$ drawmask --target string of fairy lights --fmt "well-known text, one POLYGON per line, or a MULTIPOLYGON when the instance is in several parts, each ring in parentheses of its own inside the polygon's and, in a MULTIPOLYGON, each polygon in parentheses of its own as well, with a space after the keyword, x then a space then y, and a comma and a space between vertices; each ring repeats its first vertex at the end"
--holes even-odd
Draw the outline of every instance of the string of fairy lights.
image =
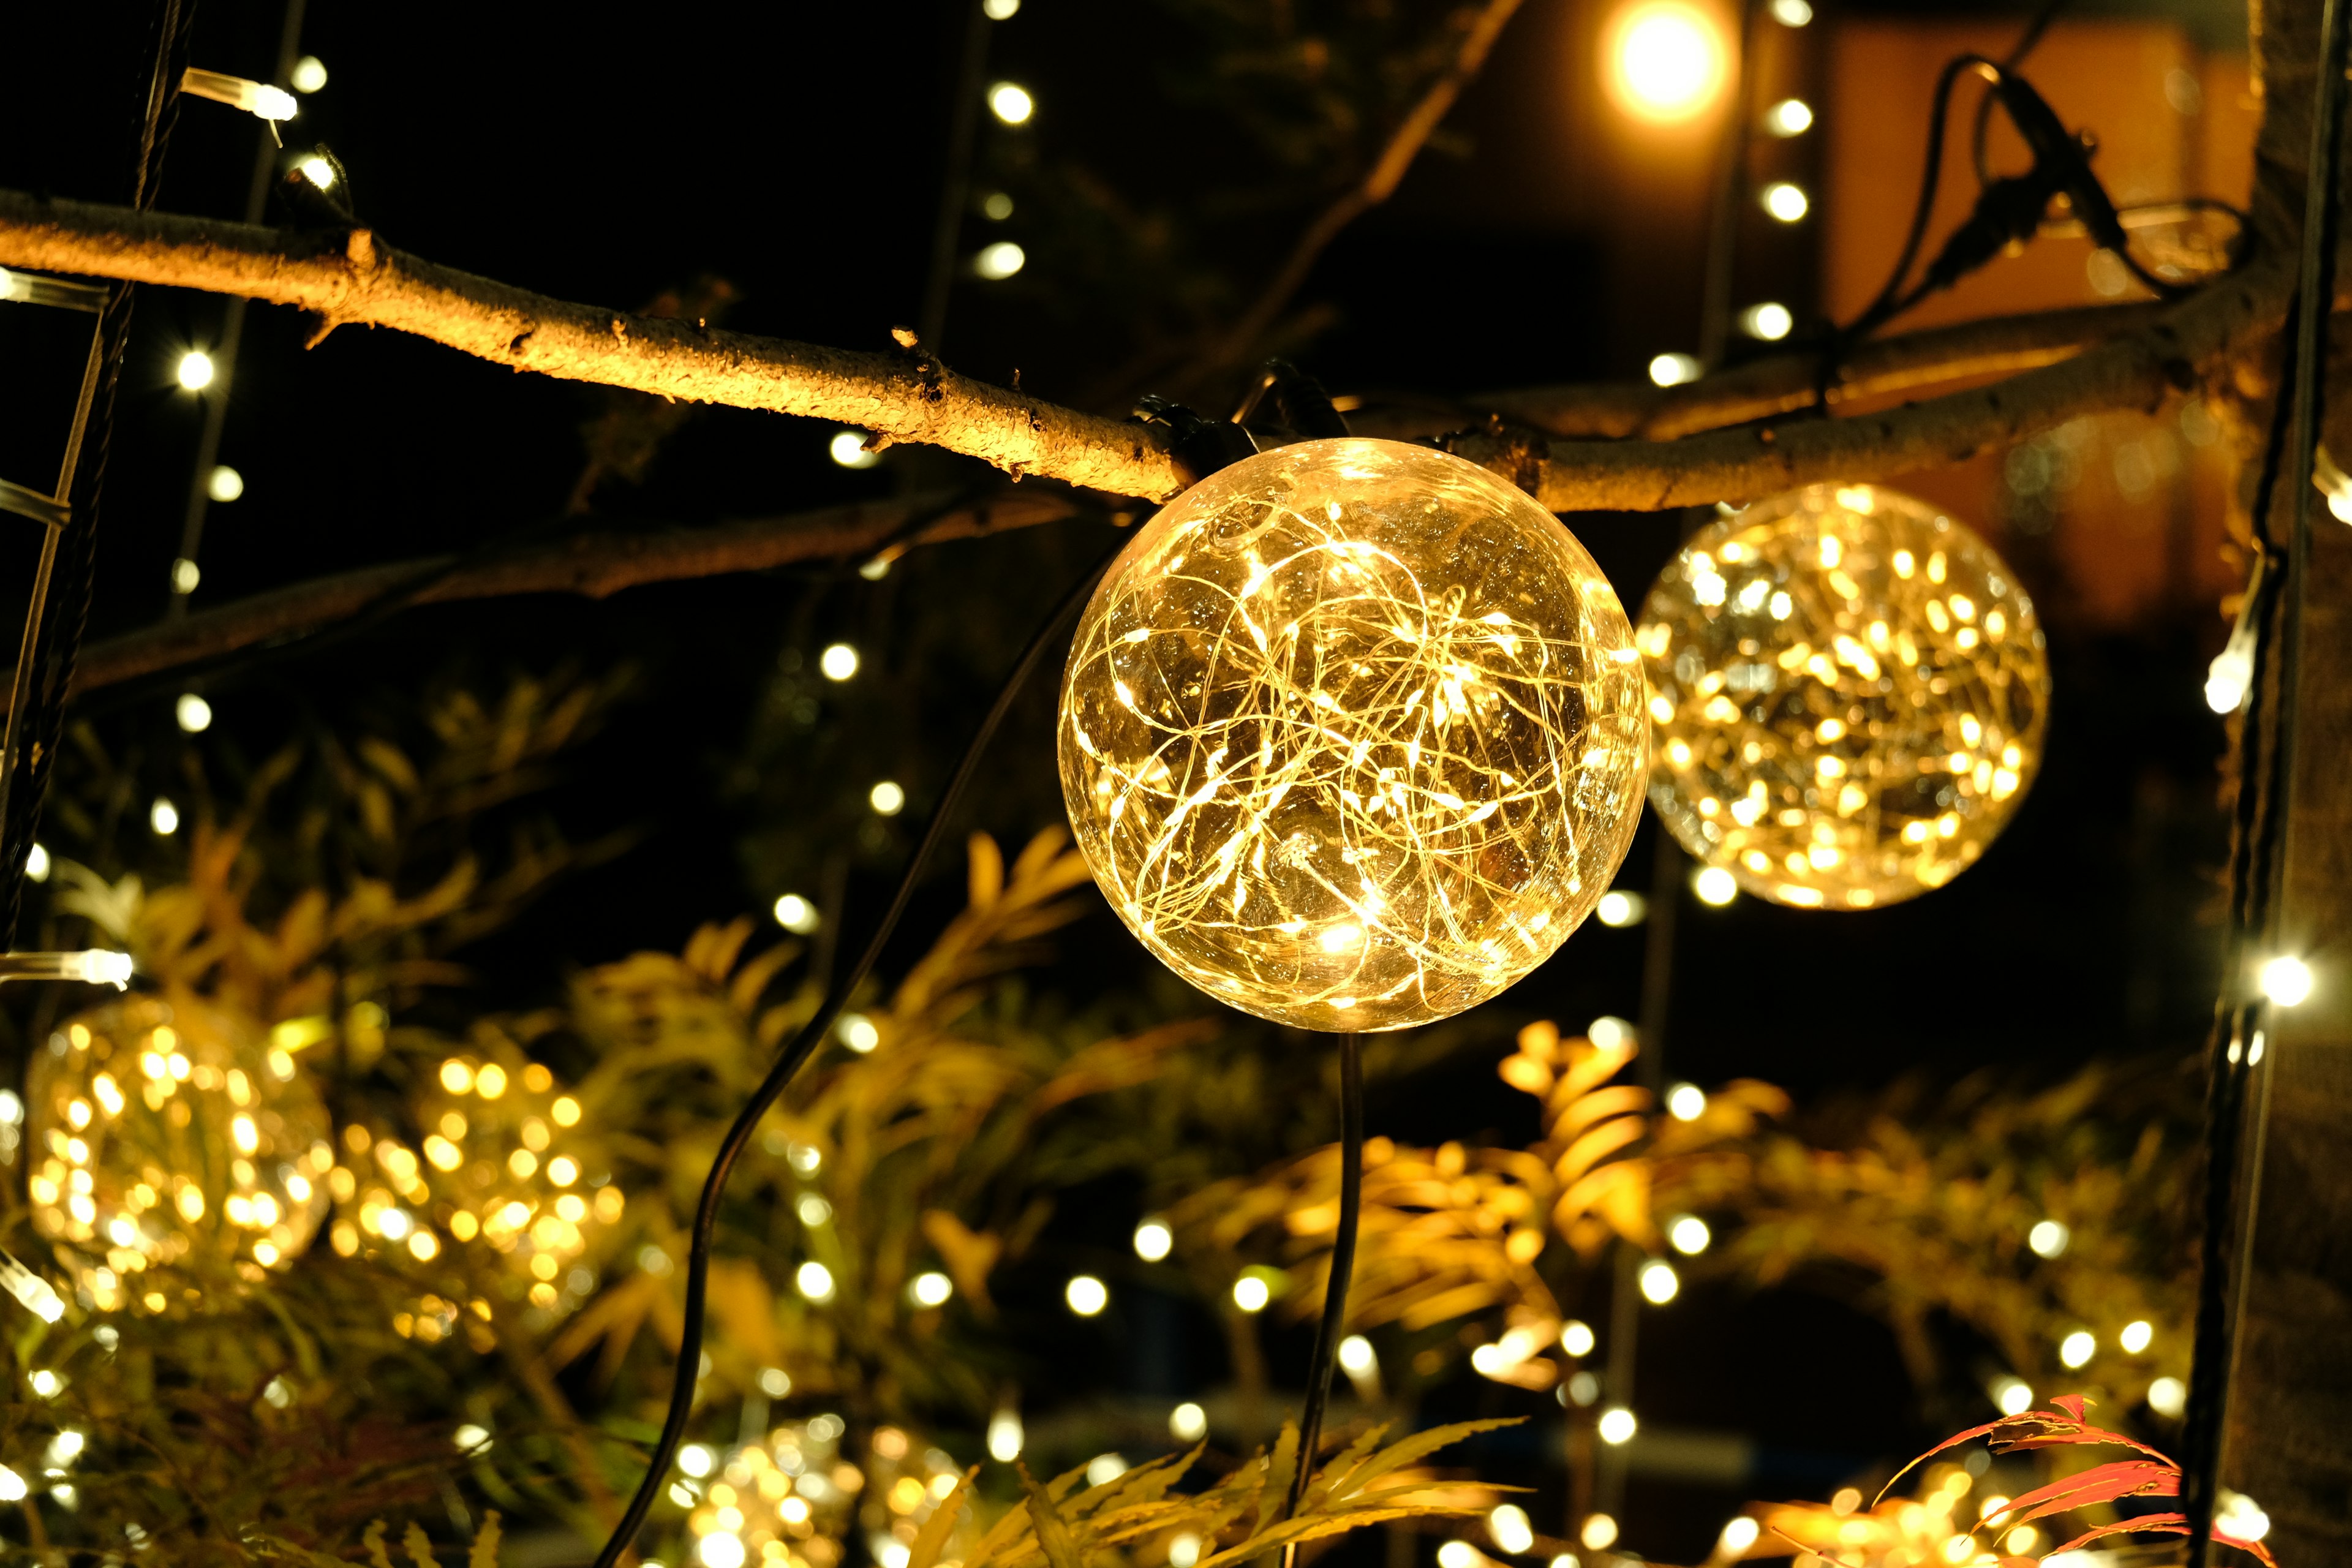
MULTIPOLYGON (((1502 993, 1556 952, 1585 919, 1639 924, 1643 896, 1612 888, 1644 799, 1698 867, 1698 896, 1719 904, 1739 892, 1795 910, 1871 910, 1934 892, 1982 859, 2032 786, 2052 684, 2035 609, 1992 545, 1938 507, 1879 485, 1815 485, 1731 511, 1685 542, 1631 619, 1585 550, 1551 515, 1481 467, 1419 446, 1350 437, 1281 443, 1202 479, 1133 534, 1086 598, 1061 683, 1055 754, 1076 841, 1108 904, 1143 947, 1209 997, 1259 1016, 1336 1035, 1405 1028, 1449 1018, 1502 993)), ((194 996, 129 994, 62 1021, 34 1057, 24 1099, 0 1100, 0 1144, 23 1157, 34 1221, 82 1311, 191 1314, 325 1246, 407 1272, 415 1289, 389 1315, 404 1338, 476 1342, 509 1310, 551 1323, 598 1290, 626 1204, 583 1100, 521 1052, 450 1056, 408 1107, 418 1135, 331 1116, 307 1054, 340 1026, 322 1017, 259 1027, 194 996)), ((729 1448, 684 1443, 680 1403, 607 1561, 630 1545, 651 1495, 677 1504, 702 1568, 835 1568, 866 1494, 887 1511, 868 1547, 892 1568, 961 1473, 944 1451, 886 1426, 861 1466, 844 1458, 839 1415, 784 1420, 729 1448)), ((1817 1515, 1733 1518, 1717 1548, 1739 1557, 1769 1528, 1809 1545, 1883 1537, 1917 1560, 1969 1565, 2037 1542, 1967 1465, 1929 1468, 1916 1497, 1869 1510, 1849 1488, 1817 1515)), ((1557 1349, 1570 1369, 1556 1386, 1612 1448, 1633 1442, 1642 1422, 1587 1365, 1601 1335, 1573 1319, 1537 1343, 1506 1334, 1473 1350, 1473 1370, 1494 1377, 1557 1349)), ((1676 7, 1636 6, 1622 36, 1626 90, 1650 109, 1713 91, 1676 7)), ((843 1007, 905 905, 906 886, 880 933, 738 1121, 743 1135, 819 1044, 879 1049, 876 1022, 843 1007)), ((122 953, 8 954, 0 978, 128 984, 122 953)), ((184 89, 279 125, 299 107, 288 89, 192 69, 184 89)), ((2251 685, 2261 626, 2245 619, 2215 667, 2208 700, 2226 712, 2251 685)), ((2138 1320, 2070 1330, 2056 1352, 2068 1369, 2089 1363, 2104 1334, 2140 1356, 2156 1331, 2138 1320)), ((1380 1390, 1380 1351, 1362 1332, 1333 1338, 1328 1356, 1369 1403, 1380 1390)), ((49 1322, 69 1303, 40 1273, 0 1254, 0 1285, 49 1322)), ((2295 1005, 2316 984, 2301 957, 2266 953, 2256 984, 2272 1005, 2295 1005)), ((1530 1557, 1543 1542, 1522 1506, 1502 1502, 1484 1517, 1490 1547, 1530 1557)), ((1037 647, 1031 648, 936 811, 908 886, 1037 647)), ((182 356, 180 385, 218 398, 234 351, 182 356)), ((1592 1510, 1552 1568, 1616 1546, 1616 1519, 1592 1510)), ((1715 1239, 1703 1215, 1664 1216, 1666 1249, 1696 1258, 1715 1239)), ((1011 1398, 985 1429, 990 1457, 1011 1463, 1026 1438, 1011 1398)), ((1665 1256, 1635 1267, 1641 1298, 1663 1308, 1683 1285, 1665 1256)), ((1774 181, 1758 197, 1772 219, 1796 224, 1811 209, 1801 186, 1774 181)), ((1036 100, 1008 80, 983 96, 1001 124, 1026 125, 1036 100)), ((1109 1308, 1110 1285, 1076 1272, 1062 1300, 1082 1320, 1109 1308)), ((1027 259, 1009 238, 972 253, 974 277, 1010 278, 1027 259)), ((1166 1220, 1147 1215, 1130 1237, 1139 1259, 1165 1260, 1177 1240, 1166 1220)), ((772 914, 796 935, 824 923, 814 899, 784 892, 772 914)), ((832 1271, 803 1258, 793 1283, 813 1305, 839 1299, 832 1271)), ((1253 1270, 1230 1284, 1238 1312, 1264 1311, 1277 1282, 1253 1270)), ((1805 134, 1812 110, 1792 97, 1767 110, 1772 135, 1805 134)), ((199 469, 202 499, 233 503, 243 478, 217 463, 199 469)), ((1790 314, 1768 300, 1741 317, 1759 342, 1786 336, 1790 314)), ((172 583, 180 601, 198 585, 196 508, 172 583)), ((955 1284, 930 1268, 905 1287, 918 1308, 944 1306, 955 1284)), ((1167 1416, 1175 1442, 1201 1441, 1209 1414, 1184 1399, 1167 1416)), ((1667 1117, 1696 1121, 1706 1091, 1675 1082, 1660 1098, 1667 1117)), ((0 296, 38 302, 69 285, 0 273, 0 296)), ((2025 1238, 2036 1257, 2063 1256, 2072 1233, 2053 1216, 2025 1238)), ((836 642, 817 661, 827 681, 853 681, 861 657, 836 642)), ((691 1394, 701 1300, 692 1287, 679 1386, 691 1394)), ((1438 1549, 1440 1568, 1480 1568, 1485 1549, 1454 1539, 1438 1549)), ((2030 1409, 2034 1391, 2012 1376, 1990 1390, 2002 1412, 2030 1409)), ((877 816, 904 810, 905 788, 884 778, 866 796, 877 816)), ((842 432, 832 454, 849 468, 873 460, 859 432, 842 432)), ((324 88, 325 68, 305 57, 288 74, 295 93, 324 88)), ((211 710, 192 691, 174 709, 184 731, 203 731, 211 710)), ((2166 1377, 2147 1395, 2159 1413, 2178 1413, 2187 1391, 2166 1377)), ((1166 1562, 1191 1568, 1213 1545, 1180 1537, 1166 1562)), ((812 1190, 795 1200, 805 1225, 827 1223, 827 1201, 812 1190)), ((1651 377, 1670 385, 1699 367, 1662 354, 1651 377)), ((61 1478, 83 1439, 61 1431, 49 1451, 61 1478)), ((1773 0, 1777 24, 1806 26, 1804 0, 1773 0)), ((762 1400, 792 1394, 787 1370, 760 1375, 762 1400)), ((1128 1461, 1106 1452, 1085 1473, 1105 1485, 1128 1461)), ((0 1466, 0 1499, 27 1496, 26 1478, 0 1466)), ((1600 1018, 1594 1043, 1629 1039, 1633 1026, 1600 1018)), ((326 189, 334 168, 297 161, 297 176, 326 189)), ((158 796, 150 826, 174 832, 177 808, 158 796)), ((988 23, 1010 20, 1019 0, 983 0, 988 23)), ((1330 1283, 1330 1322, 1343 1321, 1345 1276, 1330 1283)), ((813 1177, 822 1156, 794 1147, 793 1169, 813 1177)), ((707 1233, 687 1264, 708 1270, 707 1233)))

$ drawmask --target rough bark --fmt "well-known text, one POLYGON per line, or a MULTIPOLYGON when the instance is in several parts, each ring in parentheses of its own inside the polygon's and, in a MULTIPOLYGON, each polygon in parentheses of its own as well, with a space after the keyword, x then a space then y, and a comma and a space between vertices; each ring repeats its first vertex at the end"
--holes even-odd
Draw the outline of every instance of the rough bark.
POLYGON ((84 649, 72 689, 75 694, 216 658, 333 625, 393 595, 404 605, 531 594, 572 594, 598 599, 642 584, 761 570, 800 563, 866 557, 882 550, 978 537, 1066 519, 1085 507, 1066 493, 1043 489, 963 504, 951 495, 911 497, 686 531, 583 535, 554 545, 468 563, 450 556, 406 560, 293 584, 91 645, 84 649))
MULTIPOLYGON (((403 254, 362 230, 301 233, 0 194, 0 264, 231 293, 317 311, 330 323, 393 327, 510 367, 688 399, 832 419, 1084 488, 1159 500, 1181 489, 1188 478, 1149 427, 1071 410, 959 376, 920 352, 867 355, 562 302, 403 254)), ((2284 272, 2275 259, 2256 264, 2077 355, 1979 389, 1855 419, 1822 419, 1672 440, 1555 441, 1547 447, 1511 435, 1471 435, 1455 449, 1512 477, 1556 510, 1659 508, 1747 499, 1821 478, 1875 479, 1953 461, 2097 411, 2156 405, 2272 329, 2283 310, 2284 272)), ((1678 394, 1657 427, 1685 431, 1789 405, 1792 361, 1678 394)), ((1988 362, 2061 353, 2074 331, 1989 322, 1944 338, 1941 362, 1965 374, 1988 362)), ((1887 352, 1880 384, 1925 384, 1936 363, 1915 349, 1887 352)))
POLYGON ((316 311, 330 328, 362 324, 406 331, 515 370, 619 386, 656 395, 831 419, 897 440, 940 446, 1018 475, 1034 474, 1110 493, 1160 499, 1181 488, 1186 477, 1149 426, 1081 413, 958 375, 919 351, 865 353, 702 328, 698 322, 638 316, 555 300, 413 257, 379 241, 371 231, 290 232, 219 220, 155 214, 0 192, 0 266, 100 276, 229 294, 316 311))
POLYGON ((2139 330, 2117 335, 2068 359, 1978 388, 1851 419, 1822 418, 1717 431, 1673 441, 1528 441, 1507 432, 1457 437, 1452 449, 1507 475, 1552 510, 1654 510, 1718 501, 1739 503, 1795 486, 1832 479, 1874 480, 1951 464, 2021 440, 2090 413, 2124 409, 2155 410, 2168 398, 2195 388, 2273 336, 2283 314, 2291 271, 2275 259, 2257 262, 2157 315, 2139 330))

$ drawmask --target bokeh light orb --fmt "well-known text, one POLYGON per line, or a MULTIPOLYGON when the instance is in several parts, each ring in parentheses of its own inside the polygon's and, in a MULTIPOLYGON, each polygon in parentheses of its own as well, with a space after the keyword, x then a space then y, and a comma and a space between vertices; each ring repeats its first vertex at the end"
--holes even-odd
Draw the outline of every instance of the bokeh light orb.
POLYGON ((1688 120, 1707 109, 1715 100, 1727 75, 1728 48, 1720 22, 1713 13, 1688 0, 1634 0, 1612 17, 1603 42, 1604 79, 1610 96, 1622 111, 1643 121, 1668 122, 1688 120))
POLYGON ((1057 742, 1061 779, 1076 840, 1113 909, 1154 955, 1222 1002, 1278 1022, 1331 1031, 1398 1028, 1451 1016, 1496 994, 1551 955, 1607 890, 1636 822, 1648 746, 1639 658, 1619 601, 1590 556, 1557 520, 1505 481, 1463 458, 1393 442, 1344 437, 1286 446, 1225 468, 1176 498, 1143 527, 1110 568, 1080 622, 1063 686, 1057 742))
POLYGON ((86 1303, 100 1310, 183 1310, 289 1264, 310 1243, 328 1208, 325 1175, 333 1163, 327 1113, 315 1088, 289 1053, 270 1044, 258 1023, 191 998, 133 995, 68 1019, 33 1057, 27 1078, 29 1194, 36 1230, 48 1238, 86 1303))
POLYGON ((1638 637, 1650 686, 1654 749, 1650 800, 1678 842, 1705 865, 1723 868, 1755 895, 1799 908, 1864 909, 1898 902, 1944 884, 1975 861, 2017 810, 2038 766, 2051 687, 2043 635, 2016 576, 1982 539, 1928 503, 1881 487, 1819 485, 1760 501, 1705 529, 1670 563, 1645 602, 1638 637))

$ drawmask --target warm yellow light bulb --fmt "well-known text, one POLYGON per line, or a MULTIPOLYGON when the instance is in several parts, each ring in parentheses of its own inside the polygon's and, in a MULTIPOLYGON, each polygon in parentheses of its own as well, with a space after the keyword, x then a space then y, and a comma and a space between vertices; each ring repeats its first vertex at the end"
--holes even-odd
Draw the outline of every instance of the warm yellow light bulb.
POLYGON ((1638 656, 1618 600, 1588 553, 1553 517, 1500 479, 1461 458, 1398 443, 1352 438, 1305 442, 1248 458, 1184 492, 1139 531, 1093 596, 1074 645, 1062 695, 1058 749, 1064 793, 1079 846, 1115 910, 1157 957, 1220 1000, 1264 1017, 1324 1030, 1398 1028, 1450 1016, 1497 994, 1550 955, 1606 891, 1635 824, 1648 745, 1638 656))
POLYGON ((268 1032, 256 1019, 176 994, 169 1001, 136 994, 71 1018, 53 1036, 58 1048, 33 1054, 26 1092, 31 1166, 26 1173, 35 1230, 50 1240, 75 1284, 100 1311, 120 1310, 135 1302, 154 1312, 234 1294, 302 1252, 326 1215, 327 1200, 314 1180, 332 1163, 328 1114, 308 1074, 272 1070, 268 1032))
POLYGON ((1654 121, 1682 121, 1706 110, 1716 99, 1727 74, 1727 50, 1718 21, 1711 12, 1685 0, 1637 0, 1612 18, 1604 47, 1607 87, 1621 109, 1636 118, 1654 121))
POLYGON ((2031 603, 2010 569, 1984 541, 1925 501, 1873 486, 1819 485, 1759 502, 1702 531, 1665 569, 1644 605, 1639 634, 1657 742, 1650 796, 1662 819, 1690 854, 1758 896, 1799 908, 1864 909, 1900 901, 1946 883, 1977 859, 2018 808, 2038 766, 2051 687, 2043 638, 2031 603))

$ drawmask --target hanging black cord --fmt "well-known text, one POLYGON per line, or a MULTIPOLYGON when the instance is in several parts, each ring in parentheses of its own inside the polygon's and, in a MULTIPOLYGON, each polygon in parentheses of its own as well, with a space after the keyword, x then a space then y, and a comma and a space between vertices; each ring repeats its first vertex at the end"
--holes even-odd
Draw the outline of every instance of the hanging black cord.
POLYGON ((2344 87, 2347 37, 2342 0, 2326 0, 2321 17, 2297 297, 2283 332, 2280 403, 2294 407, 2294 440, 2282 463, 2276 405, 2257 505, 2265 510, 2257 542, 2267 549, 2267 509, 2282 476, 2294 494, 2284 590, 2276 618, 2279 678, 2270 758, 2263 767, 2254 733, 2264 649, 2259 637, 2240 747, 2240 823, 2254 830, 2256 844, 2246 852, 2250 885, 2225 954, 2224 997, 2232 1013, 2231 1045, 2214 1068, 2230 1079, 2208 1102, 2221 1118, 2209 1130, 2205 1231, 2188 1424, 2184 1435, 2182 1503, 2189 1531, 2187 1568, 2204 1568, 2209 1559, 2239 1324, 2228 1310, 2229 1269, 2223 1250, 2235 1228, 2239 1267, 2250 1268, 2259 1168, 2245 1173, 2246 1201, 2236 1202, 2246 1086, 2254 1068, 2253 1045, 2269 1011, 2261 1000, 2243 997, 2244 942, 2253 932, 2277 939, 2291 838, 2303 621, 2315 503, 2312 477, 2324 415, 2326 353, 2342 200, 2337 170, 2346 108, 2344 87), (2259 777, 2264 785, 2259 817, 2243 799, 2259 777))
MULTIPOLYGON (((1339 1210, 1326 1285, 1324 1304, 1311 1353, 1305 1404, 1300 1422, 1297 1460, 1286 1505, 1285 1518, 1297 1514, 1312 1474, 1345 1321, 1360 1218, 1364 1124, 1360 1033, 1339 1036, 1341 1118, 1339 1210)), ((1295 1553, 1295 1544, 1285 1551, 1286 1568, 1295 1553)))
POLYGON ((887 910, 855 965, 827 994, 816 1012, 781 1054, 723 1138, 704 1184, 690 1234, 683 1327, 667 1414, 641 1484, 595 1561, 595 1568, 612 1568, 639 1531, 655 1499, 660 1495, 692 1412, 699 1373, 709 1271, 719 1207, 733 1166, 767 1111, 830 1031, 843 1008, 868 975, 903 915, 927 862, 942 837, 988 746, 1033 669, 1059 630, 1085 605, 1118 552, 1116 548, 1066 595, 1025 647, 965 750, 936 806, 887 910))
MULTIPOLYGON (((2046 0, 2000 64, 2006 69, 2016 70, 2037 46, 2069 0, 2046 0)), ((1988 139, 1994 96, 1989 92, 1979 102, 1972 132, 1972 163, 1980 184, 1990 182, 1995 177, 1989 165, 1988 139)))
MULTIPOLYGON (((14 947, 20 921, 26 863, 36 837, 94 588, 97 531, 110 444, 116 389, 131 328, 133 285, 117 281, 101 310, 95 347, 95 376, 87 385, 88 401, 79 412, 80 447, 88 455, 68 477, 68 519, 55 544, 52 580, 37 584, 32 602, 38 618, 25 638, 26 664, 16 689, 26 695, 26 711, 10 715, 10 728, 20 742, 0 763, 10 770, 0 795, 0 948, 14 947)), ((132 183, 133 207, 143 212, 155 205, 165 156, 176 121, 194 12, 194 0, 163 0, 157 16, 154 51, 137 143, 132 183)))

